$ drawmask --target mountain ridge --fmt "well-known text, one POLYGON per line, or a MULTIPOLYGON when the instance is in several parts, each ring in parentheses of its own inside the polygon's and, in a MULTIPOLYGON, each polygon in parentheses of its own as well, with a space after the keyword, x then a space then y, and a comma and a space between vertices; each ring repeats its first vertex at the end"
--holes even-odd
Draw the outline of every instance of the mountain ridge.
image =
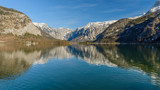
POLYGON ((33 24, 43 31, 47 33, 54 38, 62 40, 68 40, 68 38, 70 38, 70 35, 73 34, 71 33, 75 31, 73 29, 59 28, 52 28, 48 25, 44 23, 38 23, 34 22, 33 24))
POLYGON ((23 13, 16 10, 0 6, 0 41, 1 43, 10 44, 17 44, 21 45, 22 44, 27 46, 43 44, 69 44, 69 42, 67 41, 62 40, 58 40, 52 37, 48 34, 35 26, 32 21, 28 16, 23 13))
POLYGON ((86 25, 82 27, 77 28, 76 30, 65 28, 52 28, 48 25, 44 23, 38 23, 34 22, 33 24, 43 31, 44 31, 49 34, 53 37, 57 39, 64 40, 66 40, 74 42, 77 41, 75 42, 88 41, 94 41, 98 36, 98 35, 102 33, 105 29, 106 28, 111 24, 117 21, 118 20, 110 20, 112 21, 98 22, 91 22, 86 25), (80 40, 76 39, 81 37, 82 38, 83 36, 83 39, 80 40), (86 39, 86 37, 89 38, 91 39, 86 39), (58 33, 58 35, 55 34, 58 33), (63 31, 65 32, 62 32, 63 31))
POLYGON ((159 24, 158 24, 160 21, 160 17, 159 19, 160 15, 160 11, 156 11, 156 12, 151 13, 136 19, 131 20, 129 19, 122 19, 118 21, 116 22, 118 23, 112 24, 109 28, 108 27, 105 31, 97 40, 97 42, 110 43, 117 43, 115 42, 122 43, 152 43, 156 41, 158 40, 156 39, 158 39, 160 35, 159 34, 159 24))
MULTIPOLYGON (((158 24, 160 20, 159 17, 160 17, 159 13, 160 9, 160 0, 157 0, 154 5, 148 12, 149 13, 138 16, 129 18, 119 19, 121 20, 114 20, 102 22, 92 22, 82 27, 78 28, 74 31, 74 30, 71 31, 65 39, 66 40, 74 42, 89 42, 108 43, 152 43, 159 42, 160 38, 159 39, 160 33, 158 30, 160 29, 159 24, 158 24)), ((54 29, 60 32, 61 34, 57 35, 59 36, 62 34, 63 38, 64 37, 66 36, 64 33, 61 33, 62 31, 67 30, 67 29, 62 28, 61 31, 57 29, 54 29)), ((49 28, 48 34, 49 33, 51 33, 50 30, 49 28)), ((63 39, 62 37, 58 39, 63 39)), ((57 38, 56 34, 55 37, 56 38, 57 38)), ((46 31, 48 30, 43 30, 46 31)), ((52 36, 54 36, 53 34, 52 36)))

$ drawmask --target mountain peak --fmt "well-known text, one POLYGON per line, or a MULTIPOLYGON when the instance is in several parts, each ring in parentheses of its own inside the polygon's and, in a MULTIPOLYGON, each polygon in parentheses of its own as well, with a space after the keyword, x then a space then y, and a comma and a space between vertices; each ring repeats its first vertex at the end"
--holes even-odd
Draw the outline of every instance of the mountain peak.
POLYGON ((155 7, 160 6, 160 0, 157 0, 154 6, 155 7))
POLYGON ((148 13, 150 13, 160 10, 160 0, 157 0, 154 5, 148 13))

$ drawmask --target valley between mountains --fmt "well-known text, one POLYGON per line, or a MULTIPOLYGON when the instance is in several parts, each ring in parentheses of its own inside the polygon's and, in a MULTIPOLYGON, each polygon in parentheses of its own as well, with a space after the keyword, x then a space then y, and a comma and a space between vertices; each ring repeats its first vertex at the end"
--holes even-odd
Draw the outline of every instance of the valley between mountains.
POLYGON ((80 28, 77 28, 76 30, 60 28, 50 28, 47 24, 43 23, 34 23, 34 25, 41 29, 43 31, 49 34, 53 37, 57 39, 64 40, 66 40, 74 42, 86 42, 105 43, 159 43, 160 39, 160 1, 158 0, 155 4, 146 14, 139 16, 131 18, 126 18, 118 20, 114 20, 102 22, 97 22, 89 23, 86 25, 80 28))
POLYGON ((32 22, 30 18, 23 13, 15 10, 13 9, 6 8, 1 6, 0 9, 0 41, 3 42, 22 42, 26 43, 28 41, 36 43, 36 42, 41 43, 45 42, 46 43, 58 43, 56 42, 62 43, 77 42, 84 42, 105 43, 159 43, 160 41, 160 1, 158 0, 152 8, 145 14, 137 17, 120 19, 121 20, 114 20, 102 22, 95 22, 89 23, 86 25, 75 30, 66 28, 51 28, 51 27, 44 23, 40 23, 32 22))

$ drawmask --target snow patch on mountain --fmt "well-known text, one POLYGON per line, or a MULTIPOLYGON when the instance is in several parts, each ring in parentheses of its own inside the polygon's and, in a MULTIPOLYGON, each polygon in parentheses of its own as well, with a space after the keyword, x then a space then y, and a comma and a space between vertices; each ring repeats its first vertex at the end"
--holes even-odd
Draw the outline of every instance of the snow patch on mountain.
POLYGON ((153 7, 151 9, 148 13, 156 12, 156 11, 160 10, 160 0, 157 0, 153 7))
POLYGON ((48 24, 42 23, 35 23, 34 21, 34 25, 38 27, 39 28, 53 37, 53 38, 63 40, 68 40, 68 37, 69 39, 72 35, 72 33, 76 30, 70 29, 66 28, 68 29, 64 28, 52 28, 47 25, 48 24))
POLYGON ((128 19, 136 19, 142 17, 144 15, 140 15, 140 16, 131 17, 128 19))
POLYGON ((150 12, 154 12, 158 10, 160 10, 160 6, 156 7, 155 7, 150 10, 150 12))
POLYGON ((100 34, 108 27, 110 27, 108 26, 116 22, 118 20, 111 20, 113 21, 98 22, 93 22, 89 23, 83 27, 79 28, 77 28, 77 29, 74 33, 72 37, 68 40, 76 42, 75 41, 77 42, 78 40, 78 42, 83 41, 92 41, 96 40, 99 35, 100 34))
POLYGON ((50 33, 52 30, 53 29, 46 24, 44 23, 37 23, 33 22, 33 24, 42 30, 48 33, 50 33))

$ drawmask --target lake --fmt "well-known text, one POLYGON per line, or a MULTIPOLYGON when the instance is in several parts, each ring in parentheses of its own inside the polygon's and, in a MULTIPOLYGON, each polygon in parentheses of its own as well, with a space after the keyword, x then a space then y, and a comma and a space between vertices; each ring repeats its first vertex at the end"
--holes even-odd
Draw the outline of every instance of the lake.
POLYGON ((80 45, 60 46, 56 46, 43 48, 34 46, 27 47, 23 46, 24 47, 10 46, 0 45, 0 90, 141 90, 160 89, 160 45, 80 45))

